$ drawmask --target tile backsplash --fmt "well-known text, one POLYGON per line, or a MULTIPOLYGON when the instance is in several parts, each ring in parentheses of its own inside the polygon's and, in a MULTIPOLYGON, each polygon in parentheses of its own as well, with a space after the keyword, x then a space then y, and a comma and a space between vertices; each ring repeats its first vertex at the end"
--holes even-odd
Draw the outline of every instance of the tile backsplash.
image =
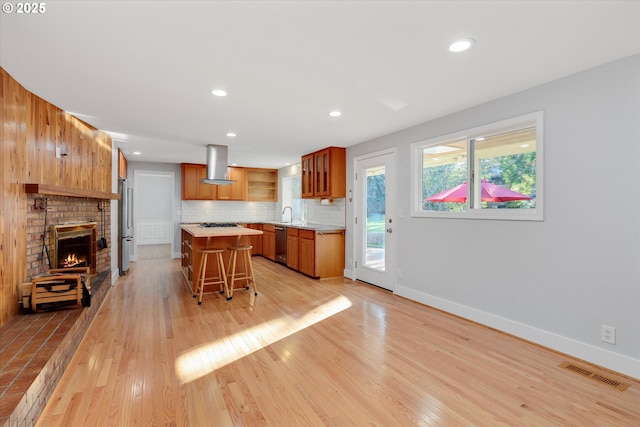
POLYGON ((307 222, 312 223, 345 227, 345 211, 346 203, 344 198, 334 199, 332 204, 328 205, 323 205, 319 199, 308 199, 306 204, 307 208, 307 222))
POLYGON ((215 222, 248 222, 271 221, 275 218, 278 205, 272 202, 216 201, 186 201, 182 200, 181 209, 182 213, 181 220, 182 223, 215 222))
MULTIPOLYGON (((183 201, 181 203, 181 217, 180 222, 185 223, 214 222, 245 222, 280 221, 282 209, 279 203, 268 202, 196 201, 183 201)), ((335 199, 331 205, 323 205, 320 200, 309 199, 305 201, 307 222, 311 223, 340 226, 345 226, 345 199, 335 199)))

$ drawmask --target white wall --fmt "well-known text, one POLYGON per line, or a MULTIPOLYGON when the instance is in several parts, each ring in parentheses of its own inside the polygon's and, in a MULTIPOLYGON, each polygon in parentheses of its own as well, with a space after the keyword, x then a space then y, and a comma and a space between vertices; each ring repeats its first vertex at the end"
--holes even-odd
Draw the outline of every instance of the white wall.
MULTIPOLYGON (((640 379, 640 211, 639 173, 640 149, 640 55, 631 57, 349 148, 347 152, 348 188, 353 188, 353 159, 357 156, 389 147, 398 147, 397 225, 393 228, 399 233, 397 294, 468 318, 640 379), (412 218, 407 216, 410 211, 410 143, 490 123, 540 110, 544 112, 544 191, 545 217, 543 222, 412 218), (600 341, 600 324, 615 326, 618 341, 614 346, 600 341)), ((347 254, 353 254, 353 204, 347 203, 347 254)))

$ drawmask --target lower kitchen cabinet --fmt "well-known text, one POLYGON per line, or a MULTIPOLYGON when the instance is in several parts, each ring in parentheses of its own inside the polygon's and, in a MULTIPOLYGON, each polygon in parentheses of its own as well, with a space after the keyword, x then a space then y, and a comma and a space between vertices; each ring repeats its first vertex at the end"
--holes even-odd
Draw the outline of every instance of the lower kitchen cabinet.
MULTIPOLYGON (((252 255, 262 255, 263 241, 263 235, 257 235, 253 236, 250 236, 250 243, 252 247, 253 245, 252 251, 252 255)), ((260 224, 248 224, 247 227, 253 229, 262 230, 264 225, 260 224)))
POLYGON ((275 246, 276 248, 275 230, 275 226, 271 224, 263 224, 262 247, 262 255, 266 258, 275 261, 276 259, 276 253, 275 246))
MULTIPOLYGON (((345 258, 345 231, 340 229, 328 231, 321 231, 287 226, 287 238, 286 261, 287 267, 314 278, 323 278, 340 277, 344 276, 345 258)), ((266 258, 277 262, 276 253, 276 228, 274 224, 262 223, 264 224, 249 224, 249 228, 262 227, 263 235, 254 237, 262 238, 261 255, 266 258)), ((254 248, 260 246, 252 241, 254 248)), ((260 254, 254 251, 253 255, 260 254)))
POLYGON ((287 227, 287 266, 295 270, 299 270, 299 229, 290 227, 287 227))
POLYGON ((345 255, 345 235, 343 230, 327 231, 317 231, 300 229, 299 234, 299 246, 298 260, 299 266, 298 270, 302 273, 310 276, 319 278, 340 277, 344 275, 345 255))
POLYGON ((299 271, 304 274, 311 276, 314 276, 315 270, 315 232, 307 230, 301 230, 299 238, 299 271))

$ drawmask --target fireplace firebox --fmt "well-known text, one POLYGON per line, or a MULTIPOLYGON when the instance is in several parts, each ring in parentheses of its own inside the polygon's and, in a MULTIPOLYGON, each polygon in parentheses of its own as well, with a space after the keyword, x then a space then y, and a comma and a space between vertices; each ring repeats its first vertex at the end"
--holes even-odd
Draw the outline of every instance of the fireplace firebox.
POLYGON ((97 237, 96 222, 88 222, 86 223, 58 224, 50 226, 50 249, 52 268, 57 269, 80 267, 90 267, 90 274, 96 274, 97 259, 96 258, 96 243, 97 237))

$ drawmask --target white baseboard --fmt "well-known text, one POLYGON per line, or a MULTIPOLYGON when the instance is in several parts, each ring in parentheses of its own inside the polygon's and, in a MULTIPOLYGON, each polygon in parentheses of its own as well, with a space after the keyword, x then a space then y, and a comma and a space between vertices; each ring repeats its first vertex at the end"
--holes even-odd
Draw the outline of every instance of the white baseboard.
POLYGON ((114 285, 117 280, 118 280, 119 276, 119 271, 116 267, 116 269, 112 269, 111 278, 111 285, 114 285))
POLYGON ((640 380, 640 360, 612 352, 592 345, 559 335, 470 307, 424 293, 397 284, 394 294, 479 323, 526 340, 574 357, 640 380))
POLYGON ((351 280, 356 280, 355 274, 355 270, 345 269, 343 271, 343 276, 351 280))

